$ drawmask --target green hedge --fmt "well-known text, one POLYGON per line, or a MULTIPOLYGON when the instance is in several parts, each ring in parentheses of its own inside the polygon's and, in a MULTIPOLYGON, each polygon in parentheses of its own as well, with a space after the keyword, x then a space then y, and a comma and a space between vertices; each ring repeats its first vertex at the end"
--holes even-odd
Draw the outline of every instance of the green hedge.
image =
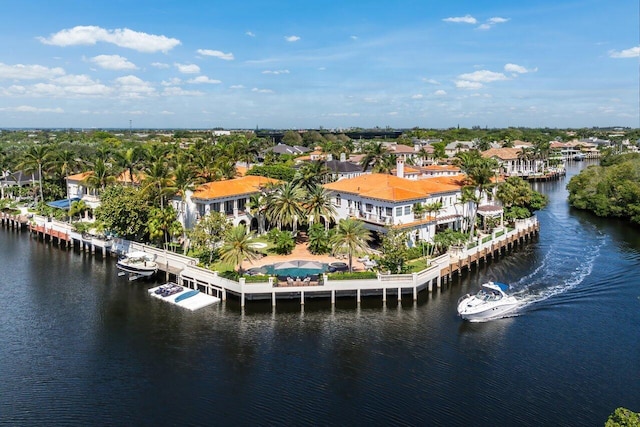
POLYGON ((377 278, 377 273, 370 271, 366 271, 364 272, 356 272, 348 273, 350 272, 338 273, 334 273, 328 274, 329 280, 335 280, 370 279, 377 278))

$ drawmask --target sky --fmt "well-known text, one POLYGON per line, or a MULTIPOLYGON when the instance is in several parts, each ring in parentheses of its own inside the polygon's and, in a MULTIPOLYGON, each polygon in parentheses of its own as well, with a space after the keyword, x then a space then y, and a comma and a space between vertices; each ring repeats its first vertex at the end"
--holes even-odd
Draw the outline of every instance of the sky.
POLYGON ((512 126, 566 128, 617 126, 640 127, 640 13, 638 0, 544 0, 528 1, 498 0, 393 0, 202 1, 136 0, 0 0, 0 128, 141 128, 238 129, 273 128, 281 129, 375 127, 410 128, 488 127, 495 128, 512 126))

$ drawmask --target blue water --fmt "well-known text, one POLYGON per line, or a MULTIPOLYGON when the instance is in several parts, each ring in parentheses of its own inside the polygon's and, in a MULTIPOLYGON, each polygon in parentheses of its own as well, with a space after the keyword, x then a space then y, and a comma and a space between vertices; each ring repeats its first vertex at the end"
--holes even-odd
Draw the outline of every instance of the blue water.
POLYGON ((154 299, 146 292, 154 283, 131 282, 118 276, 114 261, 62 250, 35 241, 26 234, 0 229, 0 425, 14 426, 67 425, 231 425, 311 425, 582 426, 601 425, 618 405, 640 411, 640 230, 626 223, 598 218, 567 207, 565 181, 535 184, 550 197, 550 206, 538 214, 541 225, 539 239, 462 277, 432 296, 421 293, 418 301, 372 298, 357 306, 354 298, 340 299, 333 309, 328 301, 280 301, 273 312, 269 302, 249 302, 245 310, 232 300, 193 312, 154 299), (461 295, 475 291, 487 279, 509 283, 526 305, 516 316, 480 324, 463 323, 456 315, 456 301, 461 295))

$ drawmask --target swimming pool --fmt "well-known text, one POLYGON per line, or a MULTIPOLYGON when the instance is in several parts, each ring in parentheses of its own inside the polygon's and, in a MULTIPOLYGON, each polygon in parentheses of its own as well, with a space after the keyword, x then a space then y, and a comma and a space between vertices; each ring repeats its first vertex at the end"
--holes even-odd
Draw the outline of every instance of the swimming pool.
POLYGON ((314 261, 302 260, 293 260, 249 269, 248 273, 252 275, 262 274, 269 275, 275 275, 279 277, 304 278, 308 276, 313 276, 322 274, 324 272, 328 271, 328 266, 327 264, 314 261))

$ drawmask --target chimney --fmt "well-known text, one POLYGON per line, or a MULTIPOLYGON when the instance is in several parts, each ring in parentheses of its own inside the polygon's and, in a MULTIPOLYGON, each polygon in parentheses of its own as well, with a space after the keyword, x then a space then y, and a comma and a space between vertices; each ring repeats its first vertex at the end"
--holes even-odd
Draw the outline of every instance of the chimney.
POLYGON ((340 152, 340 162, 345 162, 346 160, 346 153, 342 152, 341 154, 340 152))
POLYGON ((404 178, 404 159, 400 156, 398 156, 397 159, 397 163, 396 167, 397 173, 397 177, 404 178))

